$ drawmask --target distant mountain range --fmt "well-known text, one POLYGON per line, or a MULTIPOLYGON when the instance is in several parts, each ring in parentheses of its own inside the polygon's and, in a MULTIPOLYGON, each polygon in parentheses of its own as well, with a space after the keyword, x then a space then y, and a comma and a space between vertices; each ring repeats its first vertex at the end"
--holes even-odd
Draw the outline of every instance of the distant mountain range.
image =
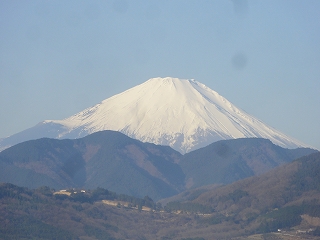
POLYGON ((0 140, 0 151, 15 144, 25 141, 44 137, 60 139, 79 138, 98 131, 107 130, 112 130, 121 132, 132 138, 161 145, 168 145, 183 154, 203 147, 220 140, 243 138, 262 138, 269 139, 275 144, 285 148, 307 147, 306 145, 285 135, 245 112, 231 103, 223 97, 203 84, 194 80, 185 80, 167 77, 168 78, 154 78, 130 89, 107 99, 96 105, 63 120, 46 120, 29 129, 0 140))
POLYGON ((71 140, 69 139, 61 140, 45 138, 23 142, 0 152, 0 182, 7 182, 31 188, 36 188, 45 185, 56 189, 79 188, 94 189, 98 187, 106 188, 116 192, 141 197, 148 195, 155 200, 172 196, 188 189, 216 183, 221 184, 231 183, 237 180, 263 173, 275 167, 291 161, 300 157, 317 151, 305 148, 297 149, 285 149, 273 144, 270 140, 255 138, 247 139, 223 140, 198 150, 183 155, 169 147, 146 143, 130 138, 120 132, 112 131, 102 131, 94 133, 83 138, 71 140))

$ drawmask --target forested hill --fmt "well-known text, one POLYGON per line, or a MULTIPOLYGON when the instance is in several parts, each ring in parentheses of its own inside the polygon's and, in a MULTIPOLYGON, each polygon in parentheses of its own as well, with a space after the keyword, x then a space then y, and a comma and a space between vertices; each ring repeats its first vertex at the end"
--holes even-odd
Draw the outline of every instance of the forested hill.
POLYGON ((174 195, 181 191, 184 187, 184 174, 176 162, 182 155, 169 147, 145 143, 132 139, 121 133, 112 131, 103 131, 92 134, 80 139, 72 140, 59 140, 46 138, 24 142, 0 152, 0 182, 7 182, 31 188, 35 188, 45 185, 55 189, 76 188, 94 189, 98 187, 106 188, 121 193, 142 197, 148 195, 154 199, 158 199, 174 195))
POLYGON ((80 190, 72 189, 62 192, 57 192, 45 186, 32 190, 3 182, 0 186, 0 239, 79 239, 86 236, 90 239, 118 239, 116 236, 123 236, 123 233, 117 234, 126 224, 120 225, 116 222, 124 220, 120 208, 124 207, 121 203, 127 202, 129 205, 128 209, 137 214, 145 207, 149 211, 156 210, 157 207, 153 200, 147 196, 142 199, 122 194, 115 193, 102 188, 98 188, 94 190, 85 192, 80 190), (112 208, 102 202, 107 200, 118 202, 117 207, 112 208))
POLYGON ((194 188, 216 183, 228 184, 247 177, 261 175, 276 167, 292 161, 303 156, 313 153, 318 151, 308 148, 286 149, 273 144, 270 140, 259 138, 241 138, 215 142, 205 147, 186 154, 182 158, 179 164, 186 176, 186 181, 189 188, 194 188))
MULTIPOLYGON (((256 176, 238 181, 234 183, 201 193, 192 200, 183 202, 184 204, 189 203, 194 203, 203 205, 215 209, 215 212, 210 220, 212 224, 228 224, 236 229, 240 226, 245 226, 246 231, 259 233, 276 231, 280 228, 286 229, 295 228, 315 228, 320 225, 320 193, 320 152, 303 157, 292 162, 276 168, 260 176, 256 176)), ((238 231, 243 231, 239 227, 238 231)))
POLYGON ((100 131, 80 139, 68 140, 61 140, 45 138, 24 142, 0 152, 0 182, 9 182, 21 186, 36 188, 44 185, 57 189, 74 188, 93 189, 101 187, 117 192, 142 198, 147 195, 156 201, 165 198, 178 194, 186 190, 212 184, 227 184, 248 177, 260 174, 280 165, 290 162, 296 158, 315 152, 315 150, 306 148, 296 149, 285 149, 275 145, 269 140, 257 138, 247 139, 225 140, 213 143, 206 147, 183 155, 169 147, 146 143, 130 138, 120 132, 110 131, 100 131))

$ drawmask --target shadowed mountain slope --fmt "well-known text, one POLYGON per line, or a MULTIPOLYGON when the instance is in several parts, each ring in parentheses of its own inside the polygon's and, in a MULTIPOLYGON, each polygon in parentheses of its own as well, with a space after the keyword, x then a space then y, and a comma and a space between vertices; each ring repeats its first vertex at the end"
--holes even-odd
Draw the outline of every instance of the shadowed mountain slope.
POLYGON ((59 189, 76 187, 80 188, 91 188, 102 187, 122 193, 125 193, 137 196, 143 196, 148 195, 153 198, 157 199, 173 195, 177 193, 184 188, 184 175, 179 166, 174 162, 181 157, 179 153, 168 147, 145 143, 130 138, 118 132, 108 131, 101 131, 78 140, 59 140, 46 138, 24 142, 7 149, 0 153, 0 181, 5 182, 10 182, 22 186, 34 188, 45 185, 59 189))
POLYGON ((70 140, 61 140, 45 138, 23 142, 5 150, 0 153, 0 181, 33 188, 45 185, 58 189, 77 188, 94 189, 98 187, 103 187, 117 192, 139 197, 143 197, 147 195, 156 200, 172 196, 187 189, 212 184, 230 183, 254 175, 258 175, 284 163, 289 162, 298 157, 314 152, 312 149, 284 149, 273 144, 268 140, 255 138, 249 139, 224 140, 187 154, 183 156, 178 152, 167 146, 161 146, 132 139, 121 133, 113 131, 101 131, 80 139, 70 140))
POLYGON ((186 175, 187 188, 193 188, 216 183, 227 184, 248 177, 264 173, 278 166, 291 161, 302 156, 307 155, 317 151, 308 148, 288 149, 282 148, 274 144, 269 140, 265 139, 249 138, 245 138, 239 139, 220 141, 211 144, 206 147, 199 149, 189 153, 185 154, 179 164, 186 175))
POLYGON ((320 174, 320 151, 298 159, 292 162, 276 168, 264 174, 241 180, 225 186, 217 187, 199 194, 196 198, 191 201, 192 203, 204 205, 215 209, 216 213, 211 220, 216 221, 215 224, 226 222, 235 226, 247 225, 247 231, 260 232, 264 232, 277 231, 278 228, 289 228, 301 224, 308 228, 318 226, 316 222, 312 223, 310 219, 320 217, 320 213, 319 209, 320 205, 320 174))

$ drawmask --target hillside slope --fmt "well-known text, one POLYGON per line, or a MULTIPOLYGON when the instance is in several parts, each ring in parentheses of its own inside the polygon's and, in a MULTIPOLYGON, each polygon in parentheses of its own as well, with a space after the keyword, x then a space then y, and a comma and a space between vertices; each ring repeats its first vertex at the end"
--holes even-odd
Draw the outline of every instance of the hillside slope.
POLYGON ((187 154, 183 155, 167 146, 160 146, 149 143, 145 143, 132 139, 121 133, 113 131, 101 131, 80 139, 70 140, 61 140, 45 138, 23 142, 5 150, 0 153, 0 181, 7 182, 31 188, 35 188, 45 185, 55 189, 77 188, 93 189, 97 187, 103 187, 118 192, 140 197, 149 196, 156 200, 172 196, 187 189, 212 184, 230 183, 247 177, 260 174, 282 164, 315 151, 311 149, 284 149, 273 144, 268 140, 255 138, 249 139, 224 140, 187 154))
POLYGON ((320 218, 320 179, 319 175, 320 169, 320 151, 296 160, 293 162, 276 168, 260 176, 256 176, 238 181, 234 183, 207 191, 199 195, 192 203, 201 204, 215 209, 216 214, 211 219, 212 224, 228 224, 241 231, 239 227, 246 225, 246 232, 257 233, 276 231, 280 228, 291 228, 296 226, 296 229, 303 228, 305 229, 319 227, 320 222, 315 220, 320 218), (315 222, 310 221, 313 217, 315 222))
POLYGON ((275 169, 258 177, 249 178, 202 194, 193 201, 171 204, 164 207, 165 211, 161 211, 161 206, 155 203, 149 198, 138 199, 113 193, 105 189, 98 188, 92 191, 71 193, 70 196, 57 194, 53 195, 52 189, 45 187, 41 187, 35 190, 30 190, 9 184, 0 184, 0 239, 7 239, 106 239, 110 240, 123 239, 161 239, 184 240, 188 239, 199 240, 210 239, 214 240, 227 239, 233 240, 252 239, 276 239, 280 240, 319 239, 320 233, 320 191, 319 187, 320 153, 315 153, 275 169), (140 211, 134 207, 135 202, 144 205, 155 207, 156 211, 140 211), (119 201, 118 206, 110 206, 103 203, 101 199, 107 199, 119 201), (133 203, 131 207, 124 207, 120 202, 126 199, 133 203), (181 209, 172 209, 177 206, 181 209))
POLYGON ((148 195, 154 199, 157 199, 173 195, 181 191, 184 187, 184 175, 179 166, 175 163, 180 157, 179 153, 168 147, 145 143, 130 138, 121 133, 112 131, 102 131, 90 135, 81 139, 71 140, 59 140, 46 138, 28 141, 16 145, 1 152, 0 155, 0 182, 8 182, 27 187, 34 188, 46 185, 58 189, 71 188, 75 187, 88 188, 104 187, 117 192, 129 194, 141 197, 148 195))
POLYGON ((215 183, 226 184, 234 182, 241 179, 262 174, 276 167, 294 160, 298 158, 312 153, 317 151, 306 148, 288 149, 282 148, 274 144, 269 140, 265 139, 251 138, 245 138, 241 139, 236 139, 219 141, 211 144, 205 147, 191 152, 184 155, 179 163, 186 176, 187 188, 194 188, 215 183))

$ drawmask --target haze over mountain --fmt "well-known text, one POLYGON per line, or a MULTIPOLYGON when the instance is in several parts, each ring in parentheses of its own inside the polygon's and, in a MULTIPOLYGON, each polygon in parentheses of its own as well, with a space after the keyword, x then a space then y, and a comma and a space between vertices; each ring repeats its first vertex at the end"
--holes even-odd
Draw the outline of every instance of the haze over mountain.
POLYGON ((107 99, 96 105, 63 120, 46 120, 31 128, 4 139, 0 140, 0 150, 26 140, 47 137, 60 139, 69 138, 79 138, 98 131, 107 130, 119 131, 130 137, 141 141, 170 146, 181 153, 185 153, 205 146, 218 140, 255 137, 269 139, 275 144, 285 148, 307 147, 306 145, 292 138, 269 126, 235 106, 226 99, 200 82, 193 80, 185 80, 167 77, 168 78, 153 78, 137 86, 107 99))
POLYGON ((136 196, 144 196, 148 195, 154 199, 158 199, 173 195, 184 189, 184 175, 177 162, 182 154, 167 146, 159 146, 132 139, 121 133, 114 131, 101 131, 89 135, 83 138, 71 140, 67 139, 60 140, 45 138, 27 141, 8 148, 0 153, 0 182, 7 182, 32 188, 36 188, 42 186, 49 186, 56 189, 77 188, 93 189, 99 187, 103 187, 120 193, 124 193, 136 196))
POLYGON ((24 142, 11 147, 0 152, 0 182, 7 182, 31 188, 35 188, 45 185, 55 189, 78 188, 93 189, 101 187, 120 193, 141 197, 148 195, 155 200, 172 196, 185 190, 211 184, 224 184, 233 182, 250 176, 257 175, 302 156, 315 152, 315 150, 306 148, 294 149, 285 149, 275 145, 268 140, 259 138, 223 140, 183 155, 169 147, 146 143, 131 138, 119 132, 107 130, 97 132, 79 139, 63 139, 63 140, 44 138, 24 142))

